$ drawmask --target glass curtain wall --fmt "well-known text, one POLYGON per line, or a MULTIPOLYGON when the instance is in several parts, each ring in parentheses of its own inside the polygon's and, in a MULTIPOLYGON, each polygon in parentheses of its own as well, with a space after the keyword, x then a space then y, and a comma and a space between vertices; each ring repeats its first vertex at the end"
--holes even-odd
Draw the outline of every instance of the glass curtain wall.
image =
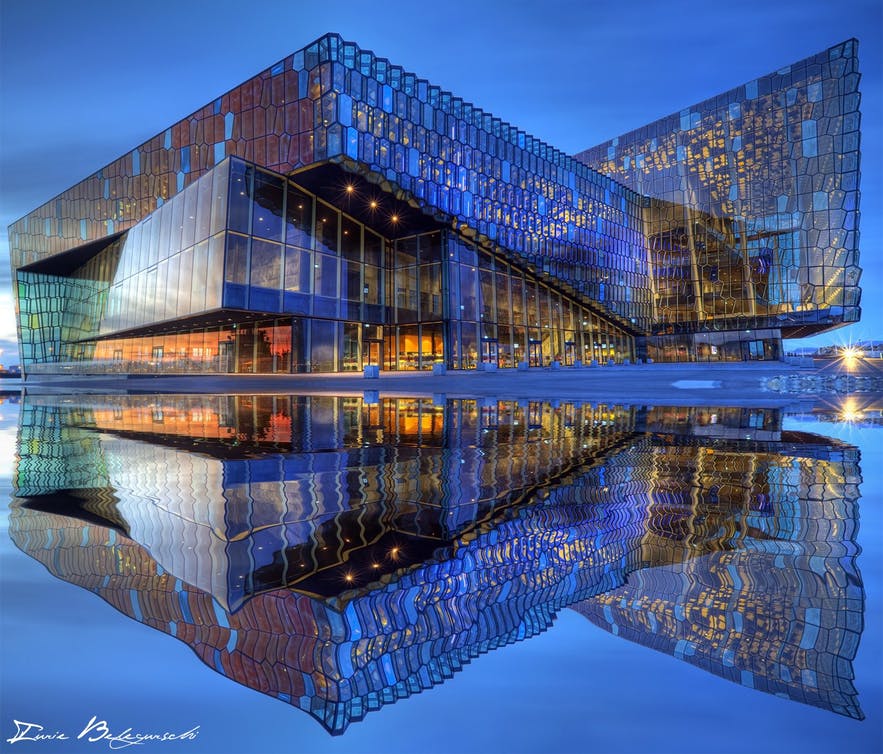
POLYGON ((372 363, 391 370, 425 370, 440 362, 457 369, 473 369, 484 363, 510 369, 523 362, 533 367, 632 357, 631 338, 552 286, 456 234, 441 228, 396 239, 386 238, 284 177, 237 159, 230 159, 195 183, 127 234, 100 326, 104 339, 81 338, 69 347, 71 360, 90 361, 101 371, 271 373, 357 371, 372 363), (227 323, 190 327, 181 319, 215 309, 227 323), (112 331, 159 323, 175 333, 114 336, 112 331), (142 295, 160 300, 159 290, 169 294, 147 312, 142 295), (132 312, 122 302, 128 297, 139 303, 132 312))
POLYGON ((446 247, 449 316, 447 324, 450 345, 447 361, 450 368, 471 369, 489 362, 503 369, 524 363, 531 367, 545 367, 556 361, 564 365, 632 359, 634 355, 634 339, 587 308, 535 276, 526 272, 453 233, 448 235, 446 247))

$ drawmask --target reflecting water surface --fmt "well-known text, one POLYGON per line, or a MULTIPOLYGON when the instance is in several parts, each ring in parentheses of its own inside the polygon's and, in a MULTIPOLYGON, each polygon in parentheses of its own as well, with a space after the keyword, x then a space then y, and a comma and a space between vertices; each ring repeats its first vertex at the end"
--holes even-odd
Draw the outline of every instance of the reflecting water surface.
MULTIPOLYGON (((880 724, 878 680, 868 710, 856 664, 865 623, 866 599, 859 542, 860 451, 853 443, 823 436, 829 411, 803 412, 817 426, 794 429, 780 409, 636 407, 558 402, 411 398, 292 396, 28 396, 19 407, 18 454, 7 528, 15 546, 57 578, 96 594, 127 618, 174 637, 216 673, 273 699, 273 719, 286 704, 302 709, 331 733, 313 745, 366 750, 365 739, 351 738, 382 707, 393 704, 416 730, 427 707, 407 711, 422 691, 430 698, 481 669, 464 667, 477 658, 566 625, 561 635, 574 659, 584 650, 578 635, 612 634, 629 663, 651 662, 645 646, 701 671, 689 677, 712 695, 727 693, 720 678, 740 686, 772 718, 786 705, 808 705, 808 719, 843 719, 873 751, 875 731, 863 726, 880 724)), ((572 710, 576 727, 592 712, 586 700, 557 696, 569 682, 532 691, 572 710)), ((608 737, 603 745, 574 734, 548 740, 548 750, 610 750, 608 737)), ((216 676, 188 665, 188 676, 212 689, 216 676)), ((283 725, 300 732, 309 719, 289 710, 283 725)), ((411 739, 410 750, 436 750, 441 742, 411 739)), ((227 712, 218 709, 201 727, 221 725, 227 712)), ((590 725, 618 728, 623 721, 598 718, 590 725)), ((778 739, 768 739, 770 750, 791 750, 778 739)), ((624 735, 616 749, 638 750, 624 735)), ((499 750, 514 750, 500 732, 499 750)))

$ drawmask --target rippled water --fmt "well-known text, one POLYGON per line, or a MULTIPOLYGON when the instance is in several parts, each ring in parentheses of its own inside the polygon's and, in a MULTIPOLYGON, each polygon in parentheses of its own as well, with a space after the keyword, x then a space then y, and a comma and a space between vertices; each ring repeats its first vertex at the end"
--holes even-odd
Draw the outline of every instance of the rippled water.
POLYGON ((297 396, 88 396, 35 396, 0 406, 2 437, 17 454, 3 545, 3 739, 39 733, 55 739, 15 742, 18 751, 92 751, 120 732, 185 735, 181 740, 147 742, 138 751, 877 751, 881 749, 880 467, 878 412, 845 405, 787 414, 775 409, 640 407, 564 402, 297 396))

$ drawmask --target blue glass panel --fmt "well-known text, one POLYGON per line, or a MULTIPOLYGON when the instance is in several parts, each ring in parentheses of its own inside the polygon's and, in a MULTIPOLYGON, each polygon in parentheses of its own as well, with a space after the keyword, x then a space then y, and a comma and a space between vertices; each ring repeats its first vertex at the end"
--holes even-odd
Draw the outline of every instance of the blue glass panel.
POLYGON ((331 298, 327 298, 324 296, 313 296, 313 314, 317 317, 337 317, 337 299, 331 298))
POLYGON ((334 125, 327 129, 326 154, 327 157, 337 156, 343 152, 342 137, 342 130, 340 126, 334 125))
POLYGON ((348 94, 340 93, 337 97, 337 117, 338 121, 341 125, 348 126, 352 125, 353 100, 348 94))
POLYGON ((249 308, 253 310, 271 312, 281 312, 281 291, 264 288, 249 287, 249 308))
POLYGON ((346 154, 353 159, 358 159, 358 130, 351 127, 346 129, 345 136, 346 134, 346 154))
POLYGON ((283 311, 296 314, 309 314, 310 310, 311 296, 308 294, 304 294, 285 291, 283 302, 283 311))
POLYGON ((223 307, 245 309, 247 305, 247 286, 238 284, 228 283, 224 284, 223 307))

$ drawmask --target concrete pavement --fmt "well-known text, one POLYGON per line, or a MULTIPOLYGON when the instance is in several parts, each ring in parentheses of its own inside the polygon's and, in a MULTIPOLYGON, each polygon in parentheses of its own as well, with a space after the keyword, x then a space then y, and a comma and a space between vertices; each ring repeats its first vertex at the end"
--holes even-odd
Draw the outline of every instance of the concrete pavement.
POLYGON ((786 406, 813 396, 784 395, 764 389, 764 382, 772 377, 795 374, 811 374, 819 370, 793 367, 781 362, 725 364, 653 364, 551 369, 499 370, 495 372, 451 371, 444 375, 410 372, 381 372, 378 379, 367 379, 360 373, 292 375, 189 375, 69 378, 39 383, 28 380, 24 385, 28 393, 126 392, 155 393, 289 394, 362 395, 366 390, 389 396, 497 397, 503 399, 585 400, 594 402, 663 405, 713 405, 765 407, 786 406))

